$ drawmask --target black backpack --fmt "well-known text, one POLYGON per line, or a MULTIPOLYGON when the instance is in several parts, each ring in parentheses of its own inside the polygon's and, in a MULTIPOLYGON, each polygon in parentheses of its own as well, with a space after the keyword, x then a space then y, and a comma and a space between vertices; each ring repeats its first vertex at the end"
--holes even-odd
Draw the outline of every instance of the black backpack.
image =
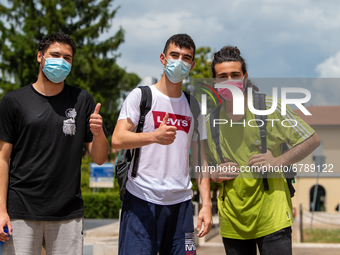
MULTIPOLYGON (((210 114, 210 124, 211 134, 216 146, 216 150, 222 163, 224 160, 221 149, 219 139, 219 125, 214 125, 214 119, 219 119, 220 109, 221 111, 221 105, 212 110, 210 114)), ((266 140, 266 128, 267 120, 266 122, 267 116, 265 115, 254 115, 260 130, 261 143, 262 153, 266 153, 267 149, 266 140), (258 120, 262 120, 264 124, 260 121, 258 120)), ((287 166, 284 172, 290 193, 290 196, 293 197, 295 192, 295 188, 293 187, 292 182, 295 183, 295 177, 296 173, 292 169, 292 165, 287 166)), ((254 93, 254 108, 260 110, 266 110, 266 104, 265 97, 266 95, 262 93, 254 93)), ((264 190, 269 190, 269 188, 267 176, 267 172, 262 173, 263 177, 264 190)), ((284 143, 283 146, 283 153, 289 150, 288 144, 284 143)), ((224 187, 223 183, 223 191, 222 200, 224 200, 225 194, 224 187)))
MULTIPOLYGON (((140 148, 133 149, 131 155, 130 149, 124 149, 120 150, 117 160, 115 164, 115 177, 118 181, 120 198, 123 202, 123 196, 126 191, 126 183, 128 179, 128 172, 133 157, 133 166, 132 170, 131 177, 135 178, 136 176, 139 163, 140 148)), ((151 108, 152 100, 152 94, 151 90, 149 86, 139 86, 142 93, 140 105, 140 117, 138 125, 136 131, 138 133, 143 131, 144 121, 145 123, 145 117, 151 108)), ((198 163, 200 167, 201 163, 200 150, 201 152, 200 143, 200 135, 198 129, 199 121, 198 123, 198 118, 200 114, 200 109, 199 104, 195 97, 183 91, 188 101, 194 120, 194 131, 197 135, 198 149, 198 163)))

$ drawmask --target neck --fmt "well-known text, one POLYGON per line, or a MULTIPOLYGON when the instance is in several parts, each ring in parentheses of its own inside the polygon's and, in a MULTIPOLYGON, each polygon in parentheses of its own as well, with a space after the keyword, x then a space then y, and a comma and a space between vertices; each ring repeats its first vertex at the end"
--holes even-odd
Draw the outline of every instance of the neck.
MULTIPOLYGON (((244 102, 244 113, 241 115, 234 115, 233 112, 233 101, 224 100, 224 109, 227 116, 231 119, 235 121, 237 121, 243 117, 244 116, 248 106, 247 105, 247 99, 245 99, 244 102)), ((245 93, 244 95, 246 95, 245 93)))
POLYGON ((40 69, 38 80, 34 83, 33 84, 34 89, 41 94, 45 96, 54 96, 58 94, 63 90, 64 86, 64 81, 63 81, 60 83, 53 83, 47 79, 44 75, 40 69))
POLYGON ((155 87, 162 93, 169 97, 178 98, 181 96, 182 92, 181 90, 182 82, 177 83, 173 83, 167 78, 166 74, 163 74, 162 78, 155 84, 155 87))

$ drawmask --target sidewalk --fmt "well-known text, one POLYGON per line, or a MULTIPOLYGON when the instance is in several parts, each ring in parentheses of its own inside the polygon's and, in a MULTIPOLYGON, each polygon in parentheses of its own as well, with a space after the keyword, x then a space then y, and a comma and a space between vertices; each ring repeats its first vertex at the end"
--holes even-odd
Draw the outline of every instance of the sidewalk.
MULTIPOLYGON (((292 227, 293 255, 336 255, 340 254, 340 244, 333 244, 311 243, 298 243, 299 227, 299 222, 295 221, 292 227)), ((209 240, 203 245, 197 247, 197 254, 200 255, 210 254, 217 255, 226 255, 223 245, 222 238, 217 234, 215 237, 209 240)), ((327 228, 327 225, 314 224, 314 228, 327 228)), ((303 226, 308 229, 309 225, 306 224, 303 226)))
MULTIPOLYGON (((84 245, 93 245, 93 251, 92 255, 115 255, 119 253, 117 252, 118 246, 118 240, 119 222, 109 224, 104 226, 88 230, 84 232, 84 245)), ((340 244, 332 244, 310 243, 299 243, 299 222, 295 221, 292 228, 293 255, 317 255, 321 254, 326 255, 333 255, 340 254, 340 244)), ((196 248, 198 255, 212 254, 215 255, 225 255, 222 239, 219 235, 217 229, 212 230, 217 234, 210 239, 204 242, 200 240, 199 244, 196 248)), ((314 228, 328 228, 327 224, 314 224, 314 228)), ((304 227, 308 228, 309 224, 305 224, 304 227)))

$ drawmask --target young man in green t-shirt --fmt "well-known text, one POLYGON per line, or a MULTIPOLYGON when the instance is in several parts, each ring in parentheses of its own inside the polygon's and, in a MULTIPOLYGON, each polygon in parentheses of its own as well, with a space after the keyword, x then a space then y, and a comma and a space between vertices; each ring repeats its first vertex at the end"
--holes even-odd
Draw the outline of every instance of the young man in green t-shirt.
MULTIPOLYGON (((223 238, 224 247, 228 255, 247 255, 256 254, 256 244, 261 254, 292 254, 291 234, 292 216, 292 204, 289 189, 280 167, 290 165, 303 159, 319 146, 319 139, 315 131, 297 116, 291 109, 287 108, 287 115, 280 115, 281 104, 279 100, 277 110, 267 116, 267 119, 281 120, 268 122, 266 127, 267 133, 267 153, 261 153, 261 144, 260 131, 255 121, 248 122, 257 118, 249 109, 245 99, 244 115, 233 115, 233 96, 227 88, 219 88, 218 93, 225 99, 218 119, 226 120, 227 124, 219 125, 220 135, 219 139, 224 161, 222 163, 216 149, 216 145, 211 135, 209 115, 207 122, 207 130, 206 151, 209 164, 222 167, 235 166, 239 172, 232 172, 233 176, 226 177, 226 173, 222 171, 212 177, 212 181, 224 184, 218 202, 219 211, 220 233, 223 238), (269 189, 265 191, 261 171, 265 167, 280 170, 269 172, 267 178, 269 189), (292 121, 297 124, 293 127, 285 127, 281 125, 282 121, 292 121), (282 155, 282 149, 284 142, 294 147, 282 155), (257 167, 257 171, 248 171, 257 167), (235 124, 235 122, 244 124, 235 124)), ((214 55, 211 67, 215 84, 227 84, 236 86, 243 91, 245 98, 248 86, 253 86, 248 80, 248 76, 246 64, 237 47, 226 46, 214 55)), ((273 101, 271 97, 266 97, 266 108, 271 108, 273 101)))

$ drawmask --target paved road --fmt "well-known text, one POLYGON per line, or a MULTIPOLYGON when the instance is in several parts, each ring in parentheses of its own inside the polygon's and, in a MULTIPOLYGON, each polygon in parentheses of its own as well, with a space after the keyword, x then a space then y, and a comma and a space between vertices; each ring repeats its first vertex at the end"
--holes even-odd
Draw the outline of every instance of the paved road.
MULTIPOLYGON (((102 226, 113 223, 118 221, 118 219, 84 219, 84 231, 87 230, 102 226)), ((83 255, 92 255, 93 253, 93 246, 91 245, 84 245, 83 251, 83 255)))
POLYGON ((87 230, 102 226, 113 223, 118 221, 118 219, 84 219, 84 231, 87 230))
MULTIPOLYGON (((340 253, 340 247, 333 247, 325 245, 326 246, 321 248, 322 244, 306 244, 308 243, 301 244, 297 244, 293 243, 293 255, 321 255, 319 254, 326 255, 339 255, 340 253)), ((225 253, 221 237, 219 236, 215 236, 215 237, 208 241, 205 246, 203 246, 197 247, 197 254, 200 255, 212 254, 215 255, 225 255, 225 253)))
MULTIPOLYGON (((318 245, 313 247, 313 244, 299 244, 293 243, 293 255, 340 255, 340 247, 330 247, 332 246, 324 247, 319 247, 318 245)), ((197 247, 197 254, 200 255, 212 254, 215 255, 225 255, 224 246, 223 248, 222 240, 220 236, 216 236, 208 241, 205 246, 197 247)), ((84 230, 86 230, 116 222, 119 220, 117 219, 85 219, 84 224, 84 230)), ((93 255, 93 249, 92 245, 85 245, 83 255, 93 255)), ((293 232, 297 229, 297 224, 293 224, 293 232)))

